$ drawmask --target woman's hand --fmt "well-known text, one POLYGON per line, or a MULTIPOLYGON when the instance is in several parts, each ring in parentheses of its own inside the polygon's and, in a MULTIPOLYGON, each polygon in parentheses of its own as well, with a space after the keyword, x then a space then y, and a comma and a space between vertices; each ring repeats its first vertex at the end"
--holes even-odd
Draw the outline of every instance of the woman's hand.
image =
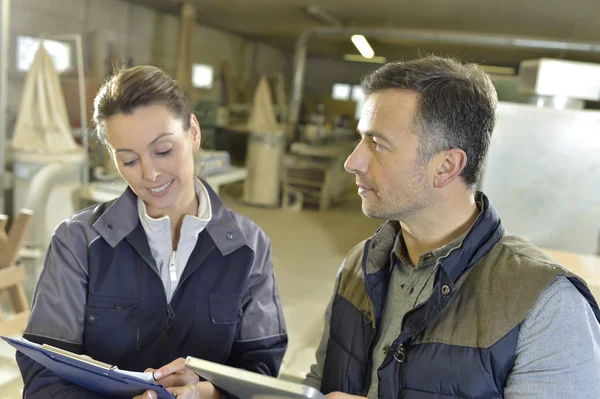
MULTIPOLYGON (((210 398, 221 399, 220 393, 210 383, 210 389, 200 384, 206 384, 199 382, 199 377, 193 372, 185 367, 185 359, 179 358, 174 361, 156 370, 151 368, 144 370, 148 373, 153 373, 156 382, 169 390, 174 389, 175 392, 170 391, 175 397, 183 399, 210 398), (219 395, 218 397, 200 396, 194 396, 194 395, 211 393, 214 389, 219 395)), ((157 399, 157 393, 149 389, 143 394, 132 399, 157 399)))
POLYGON ((192 371, 185 367, 185 358, 178 358, 172 362, 156 370, 152 369, 147 369, 146 372, 152 372, 157 383, 162 385, 167 388, 172 387, 195 386, 199 381, 199 377, 192 371))

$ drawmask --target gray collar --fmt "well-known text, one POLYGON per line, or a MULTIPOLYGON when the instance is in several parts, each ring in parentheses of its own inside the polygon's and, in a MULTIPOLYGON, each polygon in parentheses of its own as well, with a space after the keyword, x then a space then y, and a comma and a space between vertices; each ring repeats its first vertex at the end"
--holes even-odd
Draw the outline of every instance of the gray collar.
MULTIPOLYGON (((137 209, 137 195, 128 187, 122 195, 114 201, 107 203, 107 208, 92 226, 104 239, 113 248, 132 232, 140 222, 137 209)), ((230 211, 207 183, 206 181, 202 181, 208 192, 212 209, 212 219, 205 228, 224 257, 244 245, 250 246, 230 211)))

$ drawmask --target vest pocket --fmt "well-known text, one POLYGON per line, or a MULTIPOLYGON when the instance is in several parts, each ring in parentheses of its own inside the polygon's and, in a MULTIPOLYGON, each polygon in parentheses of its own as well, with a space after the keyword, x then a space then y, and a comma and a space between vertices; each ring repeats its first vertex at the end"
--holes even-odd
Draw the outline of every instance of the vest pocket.
POLYGON ((121 359, 131 352, 135 352, 137 344, 138 330, 139 299, 135 298, 96 296, 89 295, 85 309, 84 332, 84 344, 88 355, 96 359, 112 364, 118 364, 121 359))

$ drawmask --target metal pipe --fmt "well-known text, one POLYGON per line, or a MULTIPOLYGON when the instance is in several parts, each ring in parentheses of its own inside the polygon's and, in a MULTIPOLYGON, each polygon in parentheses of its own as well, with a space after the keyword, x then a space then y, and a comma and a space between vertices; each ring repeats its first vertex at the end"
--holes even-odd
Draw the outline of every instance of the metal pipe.
MULTIPOLYGON (((31 178, 30 185, 27 194, 26 202, 23 208, 31 210, 36 214, 45 216, 46 212, 46 207, 47 201, 53 188, 68 176, 75 169, 75 164, 58 162, 54 162, 43 165, 31 178)), ((41 243, 41 245, 47 245, 47 243, 41 243)))
POLYGON ((0 11, 1 15, 0 38, 0 214, 5 214, 5 191, 6 167, 6 158, 5 160, 6 151, 7 105, 7 84, 8 64, 9 62, 8 55, 10 24, 10 0, 2 0, 0 11))
POLYGON ((34 220, 37 224, 35 229, 29 234, 26 242, 28 246, 32 246, 38 248, 43 248, 48 245, 50 237, 44 237, 47 231, 46 221, 48 212, 52 212, 48 208, 47 203, 53 188, 71 174, 76 167, 73 163, 53 162, 52 163, 44 164, 31 178, 25 203, 23 208, 33 211, 34 216, 34 220))
POLYGON ((330 25, 340 27, 344 25, 339 19, 320 7, 316 5, 309 5, 307 8, 307 12, 314 17, 330 25))
POLYGON ((82 134, 82 141, 84 154, 83 169, 83 173, 81 177, 83 186, 89 184, 89 153, 88 130, 85 86, 85 82, 83 58, 82 43, 81 35, 75 34, 70 34, 68 35, 51 35, 45 37, 57 40, 74 40, 76 47, 77 64, 78 84, 79 98, 80 118, 82 134))
POLYGON ((541 38, 500 35, 465 33, 446 31, 439 31, 358 27, 319 27, 304 31, 297 40, 295 54, 292 95, 289 112, 289 128, 294 129, 298 121, 303 89, 306 64, 308 40, 311 36, 322 37, 339 37, 348 38, 354 34, 361 34, 370 38, 413 41, 483 46, 490 47, 506 47, 548 49, 564 51, 587 52, 600 52, 600 42, 585 42, 550 40, 541 38))

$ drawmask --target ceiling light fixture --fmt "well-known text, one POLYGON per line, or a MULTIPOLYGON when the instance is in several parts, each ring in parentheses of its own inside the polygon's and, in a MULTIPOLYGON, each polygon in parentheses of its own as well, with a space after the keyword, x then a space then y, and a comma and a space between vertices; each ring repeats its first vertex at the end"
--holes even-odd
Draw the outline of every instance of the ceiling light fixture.
POLYGON ((485 72, 490 74, 505 75, 516 75, 517 71, 516 68, 508 67, 504 67, 488 65, 479 65, 479 68, 485 72))
POLYGON ((352 35, 351 39, 354 44, 363 57, 367 58, 368 59, 373 58, 374 54, 374 52, 367 40, 363 35, 352 35))
POLYGON ((366 58, 361 55, 357 54, 344 54, 343 58, 347 61, 365 62, 370 63, 384 64, 386 62, 386 58, 381 56, 374 56, 370 58, 366 58))

